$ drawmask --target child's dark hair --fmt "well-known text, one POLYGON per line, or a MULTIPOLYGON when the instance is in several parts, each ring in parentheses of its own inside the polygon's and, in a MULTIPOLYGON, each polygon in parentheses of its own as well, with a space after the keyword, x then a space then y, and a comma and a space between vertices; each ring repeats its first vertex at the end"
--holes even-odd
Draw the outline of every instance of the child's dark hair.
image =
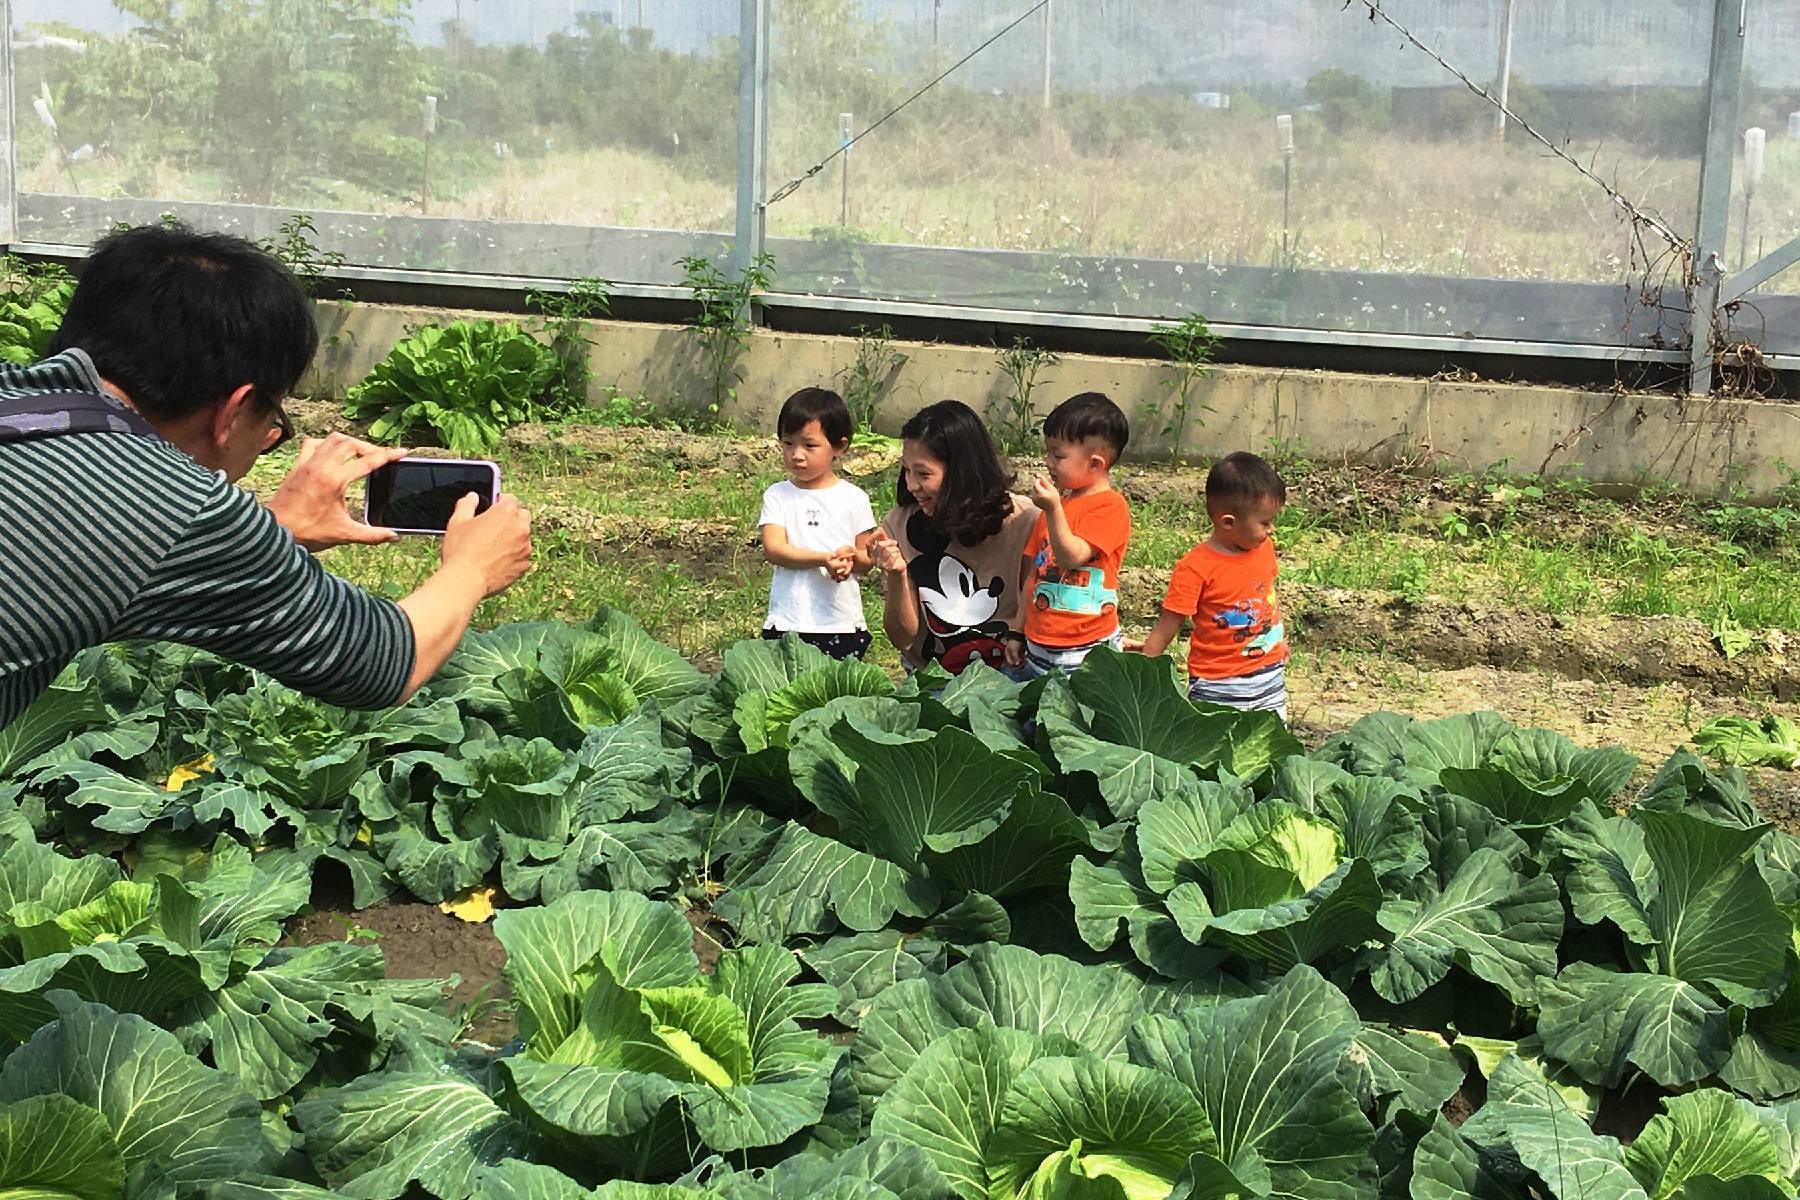
POLYGON ((1091 438, 1099 441, 1110 449, 1109 468, 1121 458, 1129 439, 1129 423, 1123 411, 1104 393, 1092 391, 1075 395, 1057 406, 1046 418, 1043 425, 1044 437, 1062 442, 1079 443, 1091 438))
MULTIPOLYGON (((946 400, 931 405, 914 414, 901 429, 901 439, 920 442, 929 454, 943 464, 943 480, 936 497, 930 523, 941 535, 973 545, 999 533, 1014 510, 1009 492, 1014 479, 1003 467, 996 445, 977 413, 960 401, 946 400)), ((902 472, 896 485, 896 502, 901 508, 916 506, 902 472)))
POLYGON ((1205 493, 1208 509, 1212 510, 1240 502, 1255 502, 1271 498, 1282 504, 1286 503, 1286 486, 1284 480, 1267 461, 1253 453, 1242 451, 1232 453, 1217 461, 1210 469, 1205 484, 1205 493))
POLYGON ((844 400, 836 391, 818 387, 806 387, 795 392, 783 403, 777 422, 778 435, 784 437, 800 433, 812 421, 817 420, 827 441, 834 447, 841 447, 849 441, 853 432, 853 421, 844 400))

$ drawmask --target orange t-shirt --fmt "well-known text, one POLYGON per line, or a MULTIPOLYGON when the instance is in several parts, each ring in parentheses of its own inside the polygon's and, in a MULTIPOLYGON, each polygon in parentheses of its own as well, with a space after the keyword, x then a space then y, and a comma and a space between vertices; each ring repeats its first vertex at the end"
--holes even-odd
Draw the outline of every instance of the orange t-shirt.
POLYGON ((1041 513, 1024 550, 1026 579, 1022 597, 1025 605, 1023 632, 1031 642, 1048 647, 1078 647, 1102 641, 1118 630, 1118 592, 1120 567, 1129 542, 1131 523, 1128 504, 1118 492, 1110 489, 1066 500, 1063 507, 1072 532, 1093 547, 1094 557, 1087 566, 1066 572, 1059 569, 1049 542, 1047 516, 1041 513))
POLYGON ((1210 679, 1234 678, 1285 662, 1289 650, 1276 593, 1278 569, 1273 542, 1267 539, 1253 551, 1231 555, 1202 542, 1182 558, 1174 569, 1162 608, 1194 619, 1187 666, 1190 677, 1210 679))

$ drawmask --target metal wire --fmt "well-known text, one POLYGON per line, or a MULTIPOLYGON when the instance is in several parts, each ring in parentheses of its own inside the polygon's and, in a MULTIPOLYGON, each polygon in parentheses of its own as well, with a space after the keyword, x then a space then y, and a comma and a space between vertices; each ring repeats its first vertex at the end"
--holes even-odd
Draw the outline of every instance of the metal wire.
POLYGON ((901 103, 843 144, 821 161, 787 183, 759 205, 763 211, 790 195, 869 134, 917 100, 1031 16, 1048 5, 1051 0, 1038 0, 1018 17, 972 50, 901 103))
POLYGON ((1380 0, 1344 0, 1345 10, 1359 3, 1368 10, 1371 22, 1379 20, 1394 29, 1411 44, 1435 61, 1473 92, 1498 108, 1507 118, 1553 154, 1602 189, 1614 205, 1634 220, 1650 227, 1678 251, 1692 251, 1693 241, 1679 234, 1658 215, 1641 210, 1611 184, 1558 146, 1500 101, 1487 85, 1478 84, 1382 9, 1380 0))

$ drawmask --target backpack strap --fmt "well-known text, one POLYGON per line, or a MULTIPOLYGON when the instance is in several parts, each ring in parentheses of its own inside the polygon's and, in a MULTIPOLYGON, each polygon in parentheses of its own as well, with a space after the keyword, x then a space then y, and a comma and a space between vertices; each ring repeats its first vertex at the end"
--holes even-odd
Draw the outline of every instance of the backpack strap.
POLYGON ((161 435, 139 414, 108 396, 84 392, 50 392, 0 399, 0 445, 80 433, 111 432, 161 439, 161 435))

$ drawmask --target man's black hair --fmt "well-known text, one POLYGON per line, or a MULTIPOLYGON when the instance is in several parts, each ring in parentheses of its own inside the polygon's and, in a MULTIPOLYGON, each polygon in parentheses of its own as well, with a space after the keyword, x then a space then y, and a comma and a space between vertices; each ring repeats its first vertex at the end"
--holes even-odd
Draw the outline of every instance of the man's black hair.
POLYGON ((1284 480, 1266 460, 1250 452, 1241 451, 1232 453, 1217 461, 1210 469, 1205 484, 1205 495, 1209 510, 1245 501, 1253 503, 1271 498, 1284 505, 1286 501, 1286 486, 1284 480))
POLYGON ((784 402, 777 419, 778 435, 784 437, 800 433, 811 421, 817 420, 828 443, 838 448, 847 443, 853 432, 853 421, 844 400, 836 391, 818 387, 806 387, 795 392, 784 402))
POLYGON ((101 377, 123 390, 137 409, 154 418, 180 419, 221 400, 247 382, 264 412, 290 394, 311 361, 319 340, 310 303, 293 275, 273 255, 240 237, 196 232, 179 223, 142 226, 110 234, 97 243, 83 265, 66 314, 48 349, 52 355, 76 347, 88 353, 101 377))
MULTIPOLYGON (((929 454, 943 465, 943 479, 935 500, 930 524, 945 536, 971 546, 999 533, 1014 510, 1010 490, 1014 478, 1004 469, 995 443, 979 416, 966 405, 953 399, 935 403, 914 414, 901 429, 902 439, 919 442, 929 454)), ((916 506, 902 471, 896 483, 896 504, 903 508, 916 506)))
POLYGON ((1104 393, 1092 391, 1078 394, 1061 403, 1044 420, 1043 431, 1046 438, 1069 443, 1079 443, 1092 438, 1109 448, 1108 466, 1115 465, 1121 457, 1129 441, 1129 423, 1123 411, 1104 393))

